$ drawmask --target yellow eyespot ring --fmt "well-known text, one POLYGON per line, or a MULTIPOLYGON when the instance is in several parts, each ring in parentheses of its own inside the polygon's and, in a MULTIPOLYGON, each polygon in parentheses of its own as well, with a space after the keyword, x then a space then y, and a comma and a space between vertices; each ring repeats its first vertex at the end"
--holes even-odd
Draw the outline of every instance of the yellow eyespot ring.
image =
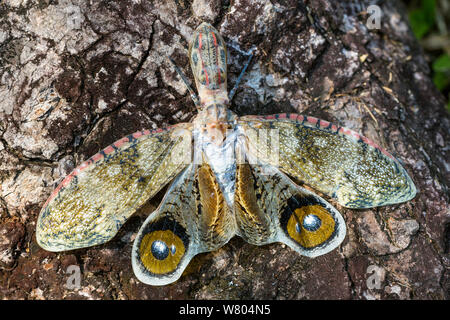
POLYGON ((335 221, 327 209, 319 205, 307 205, 296 209, 289 219, 286 227, 289 236, 303 247, 308 248, 312 248, 317 246, 328 240, 335 230, 335 221))
POLYGON ((149 272, 156 274, 167 274, 174 271, 178 266, 185 252, 185 247, 183 241, 175 234, 170 230, 154 231, 143 236, 139 249, 141 262, 149 272))

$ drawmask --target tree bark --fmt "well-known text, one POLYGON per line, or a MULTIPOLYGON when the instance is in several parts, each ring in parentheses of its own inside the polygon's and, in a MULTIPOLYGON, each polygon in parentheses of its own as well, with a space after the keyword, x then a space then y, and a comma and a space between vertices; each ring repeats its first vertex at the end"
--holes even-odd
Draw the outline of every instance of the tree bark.
POLYGON ((11 299, 86 299, 194 299, 449 299, 449 272, 450 222, 448 201, 450 125, 443 98, 430 79, 430 68, 408 25, 405 9, 399 1, 378 1, 381 17, 379 28, 374 28, 367 9, 372 1, 295 0, 175 1, 85 1, 79 0, 39 1, 6 0, 0 7, 0 297, 11 299), (114 239, 104 245, 62 253, 51 253, 39 248, 35 239, 36 222, 40 209, 58 182, 78 164, 102 148, 130 133, 189 121, 197 111, 187 91, 166 58, 170 55, 192 81, 186 50, 192 31, 203 21, 211 22, 225 38, 229 53, 229 87, 233 85, 247 57, 243 53, 255 47, 255 56, 230 107, 239 115, 291 112, 314 116, 358 131, 390 152, 402 162, 419 190, 416 198, 406 203, 367 210, 348 210, 328 199, 344 216, 349 231, 340 248, 314 259, 300 256, 284 245, 253 246, 236 237, 219 250, 197 256, 177 283, 162 287, 151 287, 138 282, 131 268, 131 249, 134 237, 148 213, 159 204, 163 191, 129 220, 114 239), (81 273, 80 287, 67 288, 70 265, 79 266, 81 273))

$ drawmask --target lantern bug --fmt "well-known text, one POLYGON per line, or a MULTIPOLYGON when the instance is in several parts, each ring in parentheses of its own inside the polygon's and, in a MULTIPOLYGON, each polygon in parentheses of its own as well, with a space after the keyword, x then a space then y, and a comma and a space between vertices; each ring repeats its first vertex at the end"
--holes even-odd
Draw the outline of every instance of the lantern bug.
POLYGON ((278 114, 267 116, 238 116, 227 108, 238 84, 227 94, 227 52, 225 42, 217 30, 208 23, 202 23, 193 34, 188 53, 198 95, 194 91, 181 71, 175 66, 177 72, 185 83, 199 112, 191 122, 178 124, 164 129, 139 131, 122 138, 82 163, 59 184, 43 207, 37 222, 36 238, 41 247, 50 251, 63 251, 103 244, 113 238, 119 229, 134 212, 166 185, 171 183, 159 207, 147 217, 135 238, 132 250, 132 267, 139 281, 152 285, 163 285, 176 281, 195 255, 220 248, 236 235, 253 244, 260 245, 276 242, 284 243, 301 255, 315 257, 331 251, 341 243, 346 233, 345 221, 339 212, 322 197, 295 184, 290 177, 297 179, 337 201, 340 205, 350 208, 368 208, 408 201, 416 195, 416 188, 406 171, 394 157, 373 142, 353 131, 310 116, 295 114, 278 114))

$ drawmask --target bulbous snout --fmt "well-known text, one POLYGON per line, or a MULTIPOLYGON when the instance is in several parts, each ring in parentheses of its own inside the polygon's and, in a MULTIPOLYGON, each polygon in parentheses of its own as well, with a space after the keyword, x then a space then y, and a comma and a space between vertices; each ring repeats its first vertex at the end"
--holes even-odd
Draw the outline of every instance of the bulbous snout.
POLYGON ((205 89, 212 90, 216 90, 221 89, 226 91, 227 75, 227 54, 225 42, 217 30, 211 25, 209 23, 203 22, 195 31, 189 46, 189 57, 192 70, 199 93, 205 89))

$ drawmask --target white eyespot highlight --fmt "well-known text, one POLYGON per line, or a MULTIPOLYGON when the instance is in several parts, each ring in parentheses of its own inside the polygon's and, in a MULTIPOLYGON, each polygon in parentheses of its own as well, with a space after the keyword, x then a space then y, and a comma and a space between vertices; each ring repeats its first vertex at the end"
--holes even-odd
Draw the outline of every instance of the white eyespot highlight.
POLYGON ((321 221, 319 217, 315 215, 311 214, 308 214, 303 220, 303 226, 306 230, 311 231, 315 231, 319 229, 321 225, 321 221))

